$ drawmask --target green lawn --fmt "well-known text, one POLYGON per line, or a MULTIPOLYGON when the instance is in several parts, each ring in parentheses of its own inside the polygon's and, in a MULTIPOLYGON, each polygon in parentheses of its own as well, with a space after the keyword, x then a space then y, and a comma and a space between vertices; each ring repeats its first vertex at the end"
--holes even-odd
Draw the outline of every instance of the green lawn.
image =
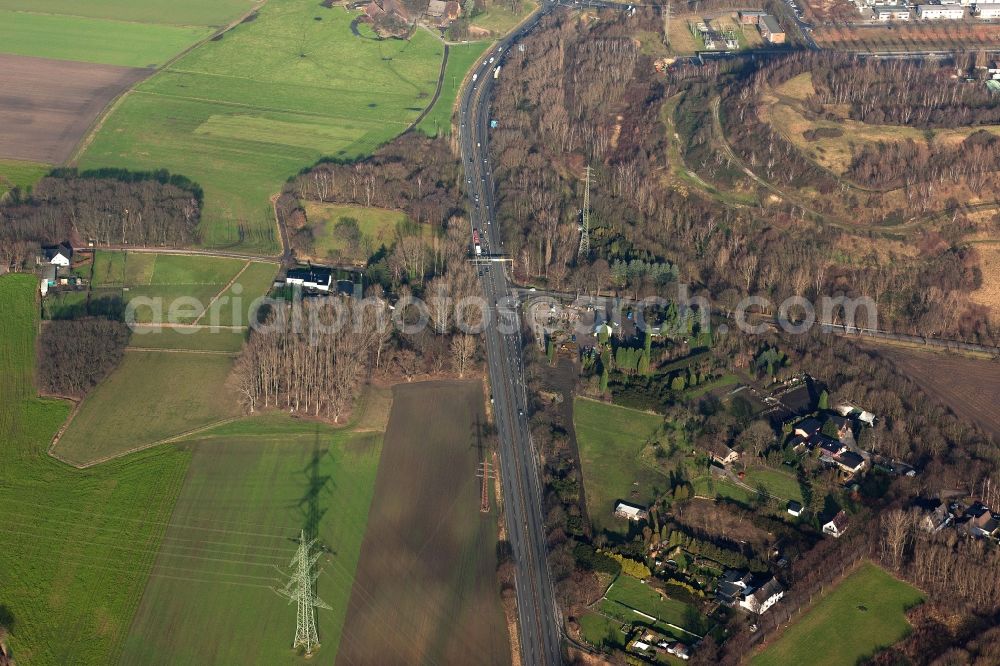
MULTIPOLYGON (((749 503, 751 500, 751 493, 725 479, 713 478, 707 475, 693 479, 692 483, 695 494, 701 497, 705 497, 714 498, 718 496, 729 498, 744 503, 749 503)), ((756 492, 752 494, 756 497, 756 492)))
POLYGON ((0 52, 12 54, 129 67, 156 67, 187 47, 210 34, 210 28, 160 25, 59 15, 0 10, 0 52))
POLYGON ((187 432, 196 428, 239 415, 240 411, 235 393, 225 385, 234 360, 230 356, 211 354, 133 351, 126 354, 120 366, 86 397, 81 408, 57 445, 56 452, 62 457, 74 463, 86 463, 187 432))
POLYGON ((188 26, 222 26, 254 7, 255 0, 143 0, 139 3, 135 0, 0 0, 0 9, 27 11, 41 13, 147 23, 188 26))
MULTIPOLYGON (((246 326, 249 322, 249 313, 256 300, 267 293, 277 272, 276 263, 221 257, 98 251, 94 259, 93 284, 97 289, 124 288, 121 294, 130 306, 129 315, 138 323, 159 323, 198 324, 210 326, 246 326)), ((161 330, 138 329, 133 346, 200 349, 198 346, 179 346, 174 342, 160 343, 150 342, 161 330)), ((205 349, 231 349, 227 343, 221 346, 210 344, 205 349)), ((189 335, 190 339, 203 336, 189 335)))
POLYGON ((605 529, 621 532, 627 531, 627 522, 613 517, 614 502, 624 500, 647 504, 654 499, 657 490, 661 492, 667 487, 667 477, 643 464, 639 456, 645 442, 656 434, 663 420, 661 416, 578 397, 574 402, 574 422, 581 459, 588 512, 596 530, 605 529))
POLYGON ((312 229, 314 238, 313 246, 315 255, 319 258, 338 258, 346 260, 363 262, 382 246, 390 247, 395 239, 397 231, 407 220, 406 213, 396 210, 349 205, 319 203, 306 201, 304 205, 307 218, 312 229), (352 251, 343 235, 337 232, 335 227, 342 218, 352 218, 357 221, 362 240, 361 245, 352 251))
POLYGON ((429 136, 450 135, 451 131, 451 119, 457 97, 460 91, 463 80, 467 73, 480 58, 486 49, 491 43, 486 41, 463 44, 458 44, 449 46, 449 54, 440 96, 434 106, 417 127, 429 136))
POLYGON ((300 529, 317 536, 325 547, 316 593, 334 609, 317 609, 317 624, 322 647, 312 662, 334 664, 372 498, 382 443, 382 432, 355 432, 273 414, 225 426, 183 446, 192 450, 191 467, 165 535, 165 540, 125 645, 123 662, 147 664, 235 664, 251 662, 273 664, 308 664, 289 649, 295 632, 295 609, 270 588, 286 581, 275 567, 287 571, 300 529))
POLYGON ((813 666, 852 666, 881 648, 891 645, 905 636, 911 630, 903 611, 922 600, 922 594, 911 586, 894 578, 874 564, 867 563, 837 586, 790 626, 780 638, 752 660, 754 666, 782 666, 786 664, 809 664, 813 666))
POLYGON ((48 165, 38 163, 21 161, 0 159, 0 198, 15 187, 25 188, 32 185, 42 177, 47 174, 50 169, 48 165))
MULTIPOLYGON (((707 619, 695 608, 686 603, 667 597, 662 597, 656 590, 632 577, 622 574, 615 580, 605 597, 606 601, 616 603, 631 609, 638 610, 659 620, 658 626, 666 630, 671 630, 662 623, 672 624, 702 636, 707 630, 707 619)), ((641 616, 632 616, 633 621, 641 620, 641 616)), ((694 637, 688 636, 688 641, 694 637)), ((684 633, 678 634, 683 637, 684 633)))
POLYGON ((578 621, 583 638, 595 647, 607 647, 621 649, 625 648, 627 637, 621 630, 622 622, 610 619, 598 613, 589 612, 579 616, 578 621))
POLYGON ((5 370, 0 379, 0 510, 0 537, 5 545, 0 551, 0 602, 14 619, 10 644, 19 664, 99 664, 116 663, 188 464, 189 454, 173 449, 162 449, 85 471, 74 470, 45 455, 50 440, 70 412, 67 402, 34 398, 33 379, 37 309, 35 278, 27 275, 0 275, 0 360, 5 370))
POLYGON ((135 88, 111 115, 79 161, 84 168, 107 166, 137 169, 165 168, 197 181, 206 192, 200 230, 204 246, 230 246, 276 254, 279 246, 269 197, 280 190, 283 181, 325 156, 347 159, 365 155, 403 131, 428 104, 434 92, 444 46, 426 31, 418 30, 409 41, 358 39, 348 27, 355 15, 340 8, 328 10, 308 1, 272 0, 262 7, 258 18, 227 33, 223 39, 206 43, 135 88))
POLYGON ((799 502, 803 501, 799 484, 795 476, 778 469, 760 468, 754 468, 746 471, 744 482, 755 489, 760 485, 764 486, 768 493, 786 500, 795 500, 799 502))
POLYGON ((174 350, 186 350, 235 353, 240 351, 246 336, 246 330, 214 329, 203 327, 197 329, 185 328, 140 329, 132 334, 129 347, 138 348, 174 350))

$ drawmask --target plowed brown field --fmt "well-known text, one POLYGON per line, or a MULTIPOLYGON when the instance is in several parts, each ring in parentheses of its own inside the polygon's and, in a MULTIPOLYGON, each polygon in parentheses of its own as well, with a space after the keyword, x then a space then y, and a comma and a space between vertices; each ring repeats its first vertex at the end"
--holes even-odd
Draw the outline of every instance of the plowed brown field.
POLYGON ((66 162, 75 147, 108 104, 119 94, 150 74, 151 70, 0 54, 0 157, 56 164, 66 162))
POLYGON ((496 577, 496 505, 489 514, 480 513, 480 479, 475 475, 481 454, 477 435, 484 420, 483 391, 480 382, 440 381, 396 386, 376 483, 376 487, 337 657, 337 664, 510 664, 511 657, 496 577))
POLYGON ((1000 394, 1000 363, 991 360, 971 358, 944 353, 938 353, 880 347, 878 353, 891 360, 899 371, 913 380, 930 396, 947 406, 959 417, 975 423, 1000 443, 1000 411, 997 407, 997 398, 1000 394))

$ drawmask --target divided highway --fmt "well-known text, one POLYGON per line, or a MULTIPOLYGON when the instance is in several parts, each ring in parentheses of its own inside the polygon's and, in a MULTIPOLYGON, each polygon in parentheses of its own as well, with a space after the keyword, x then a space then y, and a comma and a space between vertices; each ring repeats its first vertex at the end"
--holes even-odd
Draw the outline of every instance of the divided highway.
MULTIPOLYGON (((484 263, 479 266, 481 283, 486 300, 492 307, 492 321, 484 333, 492 394, 494 418, 498 433, 503 498, 508 536, 513 552, 522 662, 526 666, 562 664, 561 622, 547 566, 542 511, 542 494, 538 461, 529 434, 519 315, 502 263, 484 263)), ((494 187, 487 149, 489 126, 489 102, 495 71, 509 48, 533 28, 552 5, 545 5, 541 11, 492 48, 474 70, 474 78, 464 90, 460 103, 460 145, 472 217, 472 229, 478 233, 484 256, 503 253, 502 238, 495 214, 494 187)))

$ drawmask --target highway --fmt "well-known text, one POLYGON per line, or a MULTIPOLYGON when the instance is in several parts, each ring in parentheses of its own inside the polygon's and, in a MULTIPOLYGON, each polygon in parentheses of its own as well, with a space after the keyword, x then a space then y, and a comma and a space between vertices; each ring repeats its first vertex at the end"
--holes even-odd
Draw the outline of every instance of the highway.
MULTIPOLYGON (((547 566, 539 460, 529 436, 519 313, 502 262, 479 265, 481 283, 486 300, 492 305, 492 315, 484 333, 493 403, 494 422, 497 428, 505 518, 515 566, 515 582, 522 663, 526 666, 562 664, 562 625, 547 566)), ((494 186, 487 148, 489 129, 489 103, 494 71, 509 48, 536 26, 541 15, 551 10, 552 4, 547 4, 520 27, 493 46, 473 72, 475 77, 464 90, 460 102, 460 145, 470 203, 472 230, 478 230, 484 255, 503 253, 502 239, 495 213, 494 186)))

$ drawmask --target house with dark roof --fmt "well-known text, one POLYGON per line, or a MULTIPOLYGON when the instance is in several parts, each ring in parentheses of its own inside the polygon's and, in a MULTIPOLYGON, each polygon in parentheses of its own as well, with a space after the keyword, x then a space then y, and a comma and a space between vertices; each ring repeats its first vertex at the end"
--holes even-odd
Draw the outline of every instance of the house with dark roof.
POLYGON ((918 514, 917 526, 922 530, 929 533, 936 533, 952 522, 953 518, 946 506, 940 499, 932 498, 919 498, 912 503, 918 514))
POLYGON ((745 593, 751 589, 752 574, 745 571, 730 569, 717 579, 715 594, 716 600, 720 603, 727 606, 733 606, 737 604, 745 593))
POLYGON ((835 458, 847 450, 847 447, 838 441, 821 434, 817 439, 821 454, 825 454, 832 458, 835 458))
POLYGON ((965 513, 966 519, 964 523, 967 531, 971 536, 984 537, 991 537, 1000 527, 1000 523, 996 514, 981 502, 977 501, 967 509, 965 513))
POLYGON ((848 518, 846 512, 841 510, 829 521, 823 525, 822 530, 824 534, 838 538, 845 532, 848 526, 848 518))
POLYGON ((767 581, 755 587, 752 592, 746 593, 740 601, 740 607, 751 612, 759 615, 765 612, 784 596, 784 589, 772 575, 767 581))
POLYGON ((794 434, 798 435, 806 439, 811 440, 820 434, 822 428, 822 424, 817 418, 809 417, 794 425, 794 434))
POLYGON ((299 286, 303 289, 327 293, 330 291, 332 280, 332 269, 323 267, 313 266, 309 266, 304 268, 297 268, 291 269, 286 273, 285 285, 299 286))
POLYGON ((786 509, 787 513, 791 515, 796 517, 800 516, 803 510, 803 506, 800 502, 793 500, 788 502, 786 509))
POLYGON ((848 450, 841 453, 833 458, 837 465, 844 471, 848 473, 854 474, 863 470, 866 464, 866 460, 859 454, 853 451, 848 450))
POLYGON ((63 243, 56 245, 46 246, 42 248, 42 255, 40 263, 46 263, 58 267, 66 268, 70 266, 73 255, 73 247, 68 243, 63 243))

